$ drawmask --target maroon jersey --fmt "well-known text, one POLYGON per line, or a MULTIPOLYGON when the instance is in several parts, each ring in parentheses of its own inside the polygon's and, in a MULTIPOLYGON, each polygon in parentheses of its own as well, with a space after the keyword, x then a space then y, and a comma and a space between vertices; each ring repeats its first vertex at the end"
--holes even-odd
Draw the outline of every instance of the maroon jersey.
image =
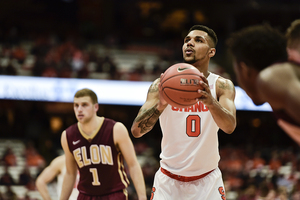
POLYGON ((90 137, 83 133, 78 126, 78 123, 72 125, 66 129, 66 135, 69 148, 75 159, 80 173, 80 179, 78 185, 78 189, 80 193, 99 196, 111 193, 125 189, 129 185, 129 181, 125 172, 122 153, 115 148, 113 137, 113 128, 116 122, 110 119, 105 118, 102 125, 98 128, 100 129, 90 137))

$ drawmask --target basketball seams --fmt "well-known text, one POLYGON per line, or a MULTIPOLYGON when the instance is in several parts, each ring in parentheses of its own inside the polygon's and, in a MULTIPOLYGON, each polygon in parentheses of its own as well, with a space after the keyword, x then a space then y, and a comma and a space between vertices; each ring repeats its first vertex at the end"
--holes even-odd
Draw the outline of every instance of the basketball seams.
POLYGON ((174 65, 173 65, 167 69, 160 79, 160 83, 159 90, 163 98, 171 105, 175 107, 182 108, 190 107, 197 103, 197 99, 201 96, 198 92, 199 89, 204 89, 200 83, 202 79, 202 73, 198 69, 193 66, 189 64, 183 63, 179 63, 174 65), (177 70, 180 68, 182 70, 177 70))
POLYGON ((183 104, 175 101, 170 98, 169 95, 167 95, 164 91, 164 95, 169 98, 169 100, 176 104, 180 105, 185 108, 185 107, 189 107, 194 105, 196 103, 187 104, 183 104))

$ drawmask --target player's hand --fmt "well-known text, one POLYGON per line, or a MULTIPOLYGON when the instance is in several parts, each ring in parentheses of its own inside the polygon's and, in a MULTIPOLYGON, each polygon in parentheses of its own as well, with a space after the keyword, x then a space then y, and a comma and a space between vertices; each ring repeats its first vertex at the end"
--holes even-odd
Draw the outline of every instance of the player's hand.
POLYGON ((201 96, 197 99, 200 101, 204 104, 207 105, 211 105, 213 103, 213 99, 214 99, 212 95, 211 96, 211 92, 208 81, 204 75, 200 77, 203 79, 199 81, 201 82, 200 83, 203 88, 204 88, 203 90, 199 89, 198 92, 200 95, 201 96))

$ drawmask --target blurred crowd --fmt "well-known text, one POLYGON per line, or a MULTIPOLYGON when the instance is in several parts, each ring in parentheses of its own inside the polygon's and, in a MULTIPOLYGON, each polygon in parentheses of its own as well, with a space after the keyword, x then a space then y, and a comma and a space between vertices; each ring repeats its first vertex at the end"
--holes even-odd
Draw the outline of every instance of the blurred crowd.
MULTIPOLYGON (((47 77, 74 78, 96 78, 118 80, 152 81, 156 78, 171 65, 182 61, 182 55, 178 52, 181 48, 181 44, 164 47, 164 48, 139 45, 133 45, 120 48, 113 38, 110 42, 105 43, 97 41, 86 41, 82 38, 70 37, 62 39, 54 35, 44 35, 38 36, 33 39, 21 40, 14 38, 0 43, 0 75, 13 75, 47 77), (122 56, 118 51, 129 52, 141 52, 141 56, 136 58, 129 63, 130 66, 124 67, 124 62, 118 58, 122 56), (154 55, 150 62, 145 58, 148 54, 154 55)), ((220 66, 213 61, 209 69, 218 74, 228 77, 228 73, 220 66)))
POLYGON ((39 175, 46 165, 45 159, 43 157, 37 150, 31 142, 27 142, 25 149, 21 149, 13 148, 18 146, 18 143, 14 144, 7 140, 8 145, 1 144, 6 147, 1 150, 0 170, 0 188, 1 186, 0 195, 0 199, 7 200, 25 200, 36 199, 30 197, 30 191, 36 191, 35 181, 38 175, 39 175), (16 186, 20 186, 16 189, 11 189, 16 186), (22 191, 17 191, 21 189, 19 188, 23 188, 22 191), (24 191, 23 195, 21 193, 24 191))
MULTIPOLYGON (((225 146, 220 149, 221 158, 219 167, 222 171, 223 177, 225 184, 228 200, 257 200, 261 199, 276 200, 300 200, 300 153, 299 149, 273 148, 267 148, 263 149, 259 148, 254 145, 249 144, 244 148, 229 146, 225 146)), ((36 191, 35 182, 36 178, 47 164, 43 156, 39 153, 31 142, 24 143, 25 148, 22 154, 18 155, 10 146, 6 147, 1 158, 0 166, 3 170, 0 174, 0 187, 5 187, 5 192, 0 193, 0 199, 7 200, 22 200, 29 199, 33 200, 39 198, 30 195, 30 191, 36 191), (17 185, 25 187, 27 192, 23 193, 22 197, 10 188, 17 185), (12 168, 17 166, 21 167, 17 174, 11 174, 17 171, 12 172, 12 168), (25 161, 22 166, 18 161, 18 157, 22 157, 25 161), (34 166, 36 170, 34 172, 30 171, 34 166)), ((159 167, 159 159, 155 153, 155 149, 145 142, 141 141, 135 143, 135 148, 138 160, 140 162, 145 179, 146 187, 148 196, 150 197, 154 176, 159 167)), ((129 199, 133 200, 137 199, 133 185, 128 187, 129 199)))

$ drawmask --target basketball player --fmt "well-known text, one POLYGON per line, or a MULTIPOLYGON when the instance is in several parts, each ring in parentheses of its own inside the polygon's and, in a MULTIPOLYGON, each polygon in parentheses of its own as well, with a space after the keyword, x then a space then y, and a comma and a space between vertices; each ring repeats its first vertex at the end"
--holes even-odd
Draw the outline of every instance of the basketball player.
MULTIPOLYGON (((41 174, 37 177, 36 182, 36 186, 41 195, 44 200, 51 200, 51 197, 48 190, 47 185, 51 182, 57 177, 57 193, 58 197, 60 196, 62 187, 63 178, 66 171, 65 160, 65 155, 62 155, 57 157, 51 162, 49 166, 44 169, 41 174)), ((76 187, 78 182, 79 176, 77 176, 76 181, 71 194, 69 200, 76 200, 79 192, 78 191, 76 187)))
POLYGON ((226 133, 230 134, 235 130, 236 124, 236 110, 234 102, 235 94, 235 89, 233 83, 229 80, 212 73, 208 69, 210 60, 216 53, 217 36, 213 30, 205 26, 200 25, 196 25, 191 28, 186 36, 182 47, 184 62, 191 64, 204 74, 201 83, 205 90, 199 90, 199 100, 197 104, 189 108, 183 109, 173 107, 166 102, 159 94, 158 89, 160 82, 160 78, 156 79, 149 88, 146 101, 140 110, 132 125, 131 132, 136 137, 140 137, 150 131, 159 118, 163 136, 161 144, 162 151, 160 155, 160 168, 155 175, 151 199, 158 200, 180 200, 184 199, 195 200, 200 200, 225 199, 225 195, 224 186, 221 173, 218 167, 218 163, 220 159, 218 148, 218 130, 221 129, 226 133))
POLYGON ((78 200, 88 199, 93 200, 114 200, 112 199, 124 200, 128 199, 126 189, 129 183, 125 169, 123 159, 124 158, 127 164, 131 178, 135 187, 139 200, 146 200, 146 193, 145 184, 141 168, 137 160, 133 145, 126 128, 122 123, 103 117, 97 116, 98 106, 98 102, 96 94, 91 89, 82 89, 77 91, 74 97, 74 110, 78 123, 72 125, 62 132, 61 142, 66 156, 66 172, 63 183, 62 192, 60 198, 62 200, 68 200, 75 181, 77 168, 80 174, 80 179, 77 187, 79 191, 78 200))
POLYGON ((297 19, 293 21, 288 29, 287 28, 286 34, 287 42, 287 46, 288 60, 295 62, 300 65, 300 19, 297 19))
POLYGON ((300 145, 300 67, 295 55, 299 54, 299 41, 296 43, 292 36, 292 27, 288 30, 289 42, 286 47, 286 39, 282 33, 268 25, 257 25, 245 28, 232 34, 227 41, 229 49, 233 56, 233 65, 237 78, 237 83, 241 86, 256 105, 260 105, 266 102, 270 104, 277 119, 278 125, 293 139, 300 145), (287 51, 288 49, 290 61, 286 62, 288 58, 287 51))

